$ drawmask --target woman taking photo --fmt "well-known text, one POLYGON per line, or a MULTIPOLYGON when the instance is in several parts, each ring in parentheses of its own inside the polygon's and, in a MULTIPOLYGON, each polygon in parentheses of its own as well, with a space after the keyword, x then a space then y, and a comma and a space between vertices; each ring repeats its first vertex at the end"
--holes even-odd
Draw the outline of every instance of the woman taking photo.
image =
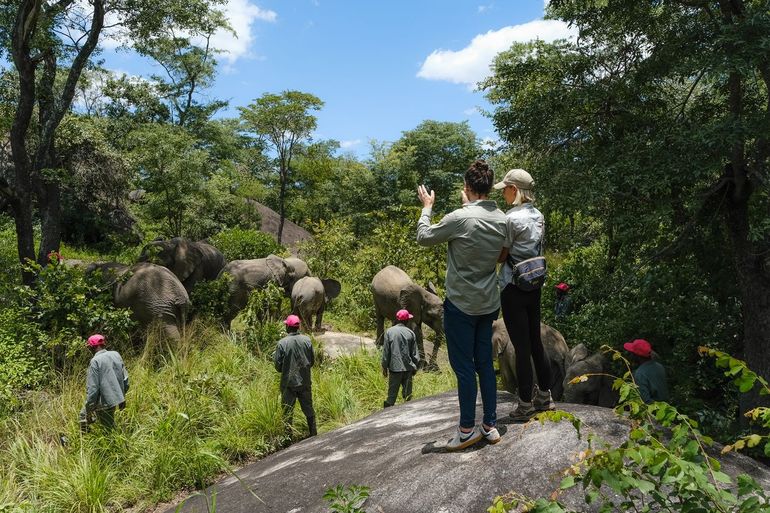
POLYGON ((514 420, 525 421, 538 411, 550 410, 555 408, 550 392, 552 373, 541 341, 540 326, 541 312, 540 308, 541 288, 525 292, 514 283, 514 265, 531 258, 542 255, 544 235, 544 216, 534 205, 534 181, 529 173, 521 169, 515 169, 508 172, 502 181, 493 186, 502 192, 506 203, 513 206, 506 214, 508 228, 511 245, 503 248, 499 260, 502 264, 499 275, 501 295, 501 307, 505 325, 515 350, 519 400, 510 415, 514 420), (538 383, 533 385, 532 362, 535 368, 538 383))

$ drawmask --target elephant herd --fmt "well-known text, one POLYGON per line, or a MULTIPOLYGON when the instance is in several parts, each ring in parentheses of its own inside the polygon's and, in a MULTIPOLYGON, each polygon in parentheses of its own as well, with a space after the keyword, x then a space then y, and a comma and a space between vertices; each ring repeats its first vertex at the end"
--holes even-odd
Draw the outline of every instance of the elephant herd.
POLYGON ((223 275, 229 276, 227 306, 221 314, 223 324, 228 325, 246 305, 252 290, 264 288, 271 282, 281 288, 292 301, 292 308, 309 330, 315 317, 315 328, 320 329, 325 303, 340 294, 341 286, 336 280, 312 277, 306 262, 294 257, 284 258, 273 255, 262 258, 227 262, 219 249, 203 241, 195 242, 182 238, 175 238, 168 240, 156 240, 144 247, 137 263, 130 266, 114 262, 90 264, 86 270, 87 273, 99 272, 106 285, 112 287, 113 301, 116 306, 129 309, 142 328, 155 322, 159 323, 165 335, 173 339, 179 339, 191 304, 189 295, 197 282, 211 280, 223 275))
MULTIPOLYGON (((156 240, 144 247, 137 263, 130 266, 114 262, 90 264, 86 273, 99 272, 105 283, 112 288, 114 305, 130 309, 140 326, 145 327, 155 322, 159 323, 165 335, 172 339, 180 339, 190 305, 190 293, 198 282, 228 276, 227 305, 221 315, 222 324, 228 325, 247 304, 251 291, 266 288, 271 282, 282 289, 286 296, 291 298, 292 311, 299 316, 306 330, 320 330, 326 302, 340 294, 341 286, 337 280, 313 277, 305 261, 294 257, 284 258, 274 255, 256 259, 227 261, 217 248, 203 241, 194 242, 183 238, 175 238, 168 240, 156 240)), ((416 284, 403 269, 390 265, 375 274, 371 284, 377 327, 377 345, 382 343, 385 319, 394 320, 396 311, 404 307, 414 316, 408 323, 416 335, 422 367, 428 370, 437 369, 436 358, 444 336, 443 321, 443 304, 431 284, 426 288, 416 284), (423 323, 435 332, 432 350, 427 362, 424 344, 423 323)), ((606 376, 609 361, 600 353, 590 354, 582 343, 570 350, 560 332, 541 323, 541 335, 554 380, 550 387, 554 398, 571 402, 609 406, 615 402, 611 379, 606 376), (573 377, 592 374, 588 379, 573 385, 569 384, 573 377)), ((508 391, 515 393, 515 352, 503 322, 500 318, 493 325, 493 349, 498 361, 503 384, 508 391)))
MULTIPOLYGON (((398 309, 405 308, 415 316, 409 322, 409 327, 416 333, 421 363, 427 369, 436 368, 437 353, 444 336, 443 323, 443 303, 430 284, 426 289, 417 284, 400 268, 388 265, 375 275, 371 283, 377 323, 377 345, 381 344, 385 319, 393 320, 398 309), (429 326, 435 333, 432 353, 429 362, 425 360, 424 339, 422 324, 429 326)), ((609 360, 601 353, 590 354, 582 343, 570 349, 560 332, 541 322, 541 336, 553 378, 550 388, 554 399, 574 403, 590 404, 608 407, 613 406, 617 400, 616 394, 612 389, 612 378, 608 376, 609 360), (570 384, 574 377, 588 375, 586 379, 575 384, 570 384)), ((503 385, 511 394, 516 394, 516 357, 514 348, 502 319, 493 322, 493 350, 498 362, 503 385)))

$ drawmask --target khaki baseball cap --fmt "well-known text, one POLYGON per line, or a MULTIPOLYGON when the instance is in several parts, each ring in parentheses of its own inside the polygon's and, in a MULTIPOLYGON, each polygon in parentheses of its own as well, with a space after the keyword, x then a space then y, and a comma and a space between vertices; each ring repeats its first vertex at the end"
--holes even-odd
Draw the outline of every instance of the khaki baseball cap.
POLYGON ((492 187, 495 189, 502 189, 509 185, 513 185, 522 190, 531 190, 534 186, 534 181, 531 175, 526 171, 522 169, 513 169, 508 171, 502 181, 497 183, 492 187))

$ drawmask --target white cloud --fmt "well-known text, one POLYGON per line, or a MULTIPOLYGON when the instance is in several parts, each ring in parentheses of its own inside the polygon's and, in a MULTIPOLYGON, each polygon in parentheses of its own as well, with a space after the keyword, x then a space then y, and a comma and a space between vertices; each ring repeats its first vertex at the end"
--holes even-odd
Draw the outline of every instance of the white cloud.
POLYGON ((217 31, 212 38, 211 45, 215 48, 222 51, 220 58, 226 60, 228 65, 232 65, 237 59, 250 55, 252 45, 254 41, 253 26, 256 21, 261 21, 273 23, 277 21, 277 13, 271 10, 263 9, 251 3, 247 0, 229 0, 223 10, 228 22, 235 33, 223 30, 217 31))
POLYGON ((469 45, 460 50, 435 50, 426 58, 417 74, 418 77, 433 80, 442 80, 472 86, 489 75, 490 65, 497 54, 507 49, 515 42, 525 42, 538 39, 548 42, 564 38, 569 39, 575 37, 576 32, 561 21, 555 20, 535 20, 520 25, 508 26, 498 30, 475 36, 469 45))
POLYGON ((465 109, 463 112, 464 115, 469 117, 475 115, 479 113, 479 109, 477 107, 473 107, 471 108, 465 109))
POLYGON ((361 139, 356 139, 352 140, 348 140, 342 141, 340 143, 340 147, 343 149, 349 149, 360 144, 362 142, 361 139))
POLYGON ((477 12, 479 13, 483 13, 489 10, 493 7, 493 4, 488 4, 490 5, 479 5, 477 8, 477 12))

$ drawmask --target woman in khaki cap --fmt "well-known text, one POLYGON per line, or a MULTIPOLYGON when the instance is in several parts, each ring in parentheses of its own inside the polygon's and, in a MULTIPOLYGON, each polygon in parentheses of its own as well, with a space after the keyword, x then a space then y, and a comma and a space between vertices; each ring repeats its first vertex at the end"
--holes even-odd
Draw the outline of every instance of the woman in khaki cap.
POLYGON ((500 267, 499 280, 501 295, 501 308, 505 325, 515 350, 519 400, 510 415, 514 420, 525 421, 538 411, 550 410, 555 408, 550 391, 552 376, 548 360, 543 347, 540 332, 541 306, 541 289, 526 291, 520 289, 513 282, 513 264, 541 255, 544 236, 544 216, 534 205, 534 181, 531 175, 523 169, 513 169, 506 174, 502 181, 494 185, 495 189, 502 190, 506 203, 513 206, 506 214, 511 246, 503 248, 499 261, 504 264, 500 267), (533 385, 532 368, 530 358, 534 364, 538 383, 533 385))

